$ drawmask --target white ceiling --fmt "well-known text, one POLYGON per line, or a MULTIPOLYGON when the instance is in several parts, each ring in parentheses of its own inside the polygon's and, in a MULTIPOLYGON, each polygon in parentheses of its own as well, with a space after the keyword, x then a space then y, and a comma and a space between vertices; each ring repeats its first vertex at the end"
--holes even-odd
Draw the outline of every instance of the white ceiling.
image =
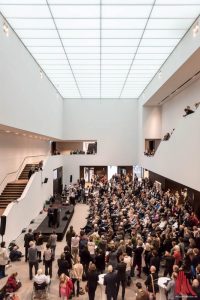
POLYGON ((138 98, 173 50, 198 16, 200 12, 200 0, 0 0, 0 10, 46 74, 64 98, 138 98))

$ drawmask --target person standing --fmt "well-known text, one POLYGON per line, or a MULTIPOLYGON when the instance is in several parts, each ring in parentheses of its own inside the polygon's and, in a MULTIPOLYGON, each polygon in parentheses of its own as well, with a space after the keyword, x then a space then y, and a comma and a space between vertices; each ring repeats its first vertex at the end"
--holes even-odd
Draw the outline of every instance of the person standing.
POLYGON ((28 250, 29 264, 29 277, 31 281, 33 277, 33 275, 32 270, 34 265, 35 270, 35 274, 37 273, 38 269, 38 265, 37 250, 35 246, 35 244, 32 240, 29 244, 30 246, 28 250))
POLYGON ((46 276, 49 275, 51 279, 52 275, 52 262, 53 258, 52 251, 50 248, 49 244, 46 244, 46 249, 43 254, 43 260, 45 267, 45 274, 46 276))
POLYGON ((172 278, 168 283, 166 288, 167 294, 167 300, 174 300, 175 298, 175 286, 177 277, 177 273, 173 272, 175 273, 172 273, 172 278))
POLYGON ((97 273, 95 264, 92 263, 89 265, 89 269, 87 275, 87 284, 88 290, 89 300, 94 300, 95 298, 95 292, 97 287, 98 281, 98 273, 97 273))
POLYGON ((64 274, 61 274, 60 278, 59 289, 59 296, 60 296, 62 300, 68 300, 71 294, 73 289, 73 285, 72 281, 69 277, 64 274))
POLYGON ((142 288, 142 284, 139 282, 136 283, 137 291, 136 296, 136 300, 149 300, 149 296, 147 292, 142 288))
POLYGON ((158 273, 157 275, 155 266, 151 266, 150 269, 150 273, 147 278, 145 282, 145 284, 147 287, 147 289, 150 294, 152 299, 156 299, 156 293, 160 292, 159 291, 158 280, 158 273))
POLYGON ((71 241, 72 237, 76 236, 75 235, 75 232, 72 225, 71 227, 70 225, 70 229, 69 229, 66 234, 66 238, 67 246, 68 244, 70 251, 71 249, 71 241))
MULTIPOLYGON (((76 296, 79 297, 80 287, 80 283, 82 279, 83 271, 83 266, 80 262, 80 257, 77 257, 77 263, 73 266, 74 276, 75 281, 77 285, 77 287, 76 296)), ((74 295, 75 293, 75 285, 74 287, 74 295)))
POLYGON ((118 295, 120 283, 121 283, 122 289, 122 300, 124 300, 125 294, 126 278, 126 263, 124 261, 124 257, 122 256, 120 257, 120 261, 117 265, 117 269, 116 267, 117 273, 117 295, 118 295))
POLYGON ((138 275, 139 279, 141 275, 142 258, 142 254, 144 249, 143 247, 143 243, 140 239, 140 241, 138 241, 138 244, 135 250, 134 249, 135 256, 134 254, 133 268, 134 270, 137 265, 138 271, 139 272, 138 275))
POLYGON ((1 275, 2 277, 6 277, 8 275, 5 275, 5 267, 8 263, 8 260, 9 256, 7 250, 5 246, 5 242, 1 242, 0 249, 0 269, 1 275))
POLYGON ((30 229, 27 231, 29 232, 24 235, 24 239, 25 255, 25 262, 27 262, 28 258, 28 250, 30 246, 29 245, 30 242, 34 240, 34 235, 33 237, 32 229, 30 229))
POLYGON ((58 267, 58 273, 57 271, 58 276, 62 276, 60 275, 65 274, 67 276, 69 276, 69 268, 70 270, 68 262, 65 257, 65 255, 63 252, 60 257, 57 261, 58 267))
POLYGON ((80 239, 78 235, 79 234, 75 234, 75 235, 76 236, 72 237, 71 242, 71 253, 74 259, 75 264, 76 262, 76 258, 78 254, 79 247, 79 243, 80 239))
POLYGON ((40 263, 42 261, 41 259, 42 255, 43 245, 43 237, 41 233, 42 232, 38 232, 35 237, 37 252, 38 258, 40 263))
POLYGON ((110 265, 108 267, 108 272, 104 277, 104 285, 106 286, 105 291, 105 292, 107 296, 107 300, 116 300, 117 298, 117 292, 116 294, 117 286, 117 275, 114 271, 113 273, 113 267, 114 266, 110 265))
POLYGON ((57 240, 57 235, 55 231, 52 231, 52 233, 49 238, 49 242, 48 242, 52 251, 53 257, 54 260, 55 256, 55 252, 57 240))

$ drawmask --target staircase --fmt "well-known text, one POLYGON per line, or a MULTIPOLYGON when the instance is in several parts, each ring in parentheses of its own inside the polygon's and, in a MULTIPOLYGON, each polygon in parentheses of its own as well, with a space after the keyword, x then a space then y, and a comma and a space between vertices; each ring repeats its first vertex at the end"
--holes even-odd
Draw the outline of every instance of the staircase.
POLYGON ((26 164, 24 168, 19 177, 19 179, 13 182, 8 183, 0 196, 0 215, 2 215, 3 211, 4 211, 8 204, 18 199, 22 194, 28 182, 28 173, 32 166, 34 167, 38 167, 38 164, 26 164))
POLYGON ((38 168, 38 164, 26 164, 24 168, 19 177, 19 181, 20 180, 24 179, 22 180, 28 180, 28 174, 31 168, 31 167, 38 168))

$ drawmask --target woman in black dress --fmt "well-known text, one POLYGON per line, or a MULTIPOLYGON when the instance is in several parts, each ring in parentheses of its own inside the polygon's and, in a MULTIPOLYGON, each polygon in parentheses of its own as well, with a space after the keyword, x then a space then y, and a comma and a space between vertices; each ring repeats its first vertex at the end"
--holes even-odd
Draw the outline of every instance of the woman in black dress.
POLYGON ((87 286, 89 298, 89 300, 94 300, 95 298, 95 292, 97 287, 98 281, 98 273, 97 273, 95 264, 91 263, 89 266, 88 272, 87 275, 87 286))

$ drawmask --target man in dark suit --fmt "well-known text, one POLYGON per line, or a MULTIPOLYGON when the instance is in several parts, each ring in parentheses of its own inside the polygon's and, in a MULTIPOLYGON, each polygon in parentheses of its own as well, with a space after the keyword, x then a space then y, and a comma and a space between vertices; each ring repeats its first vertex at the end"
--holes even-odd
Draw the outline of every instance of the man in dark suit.
POLYGON ((117 298, 117 292, 116 294, 117 286, 117 273, 113 272, 113 268, 112 265, 109 265, 108 268, 108 273, 105 275, 104 280, 104 285, 106 286, 105 291, 105 292, 107 296, 107 300, 116 300, 117 298))
POLYGON ((34 236, 32 232, 32 229, 30 229, 29 228, 28 233, 25 234, 24 239, 25 255, 25 262, 27 262, 28 258, 28 250, 30 246, 29 243, 34 240, 34 236))
POLYGON ((118 295, 120 283, 121 283, 122 289, 122 300, 124 300, 125 293, 126 277, 126 263, 124 261, 124 257, 121 256, 120 258, 120 262, 117 265, 117 294, 118 295))

